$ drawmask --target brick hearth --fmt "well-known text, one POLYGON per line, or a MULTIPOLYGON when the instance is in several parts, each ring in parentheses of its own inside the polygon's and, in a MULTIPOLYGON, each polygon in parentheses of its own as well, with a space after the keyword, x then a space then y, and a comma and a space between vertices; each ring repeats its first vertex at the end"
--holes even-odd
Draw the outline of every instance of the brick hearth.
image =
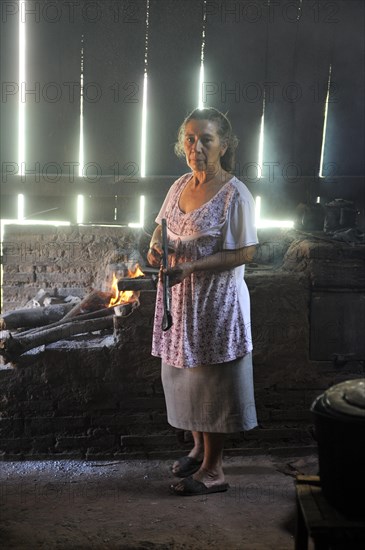
MULTIPOLYGON (((65 341, 50 345, 36 354, 29 354, 27 361, 15 368, 10 365, 2 365, 0 371, 0 451, 4 459, 59 457, 154 457, 180 454, 182 448, 189 448, 188 434, 177 432, 167 424, 160 374, 160 361, 150 355, 155 293, 144 293, 140 308, 135 311, 125 339, 115 346, 111 333, 90 338, 76 337, 72 345, 65 341)), ((363 360, 360 348, 355 356, 343 362, 334 362, 332 355, 333 337, 319 351, 328 353, 322 361, 313 358, 311 310, 313 297, 327 285, 337 292, 350 280, 351 284, 346 290, 363 300, 362 277, 364 262, 364 245, 356 247, 311 239, 296 231, 260 232, 261 247, 257 264, 247 269, 246 278, 250 290, 254 346, 254 375, 259 427, 250 433, 232 435, 225 446, 231 454, 253 454, 259 452, 294 452, 310 449, 315 443, 312 437, 312 420, 309 408, 315 397, 331 385, 347 379, 363 376, 363 360), (341 249, 341 270, 337 269, 337 279, 333 274, 339 259, 341 249)), ((38 289, 58 286, 66 292, 73 288, 83 294, 91 286, 101 289, 108 262, 123 251, 136 249, 139 235, 125 229, 118 235, 110 228, 86 228, 40 231, 37 237, 19 228, 9 229, 4 249, 4 296, 7 311, 24 304, 38 289), (45 284, 46 278, 23 281, 19 274, 30 273, 33 265, 54 276, 45 284), (83 271, 75 267, 75 257, 65 252, 70 249, 70 241, 83 259, 83 271), (52 256, 56 243, 58 252, 52 256)), ((318 332, 318 339, 325 341, 327 334, 318 332)))

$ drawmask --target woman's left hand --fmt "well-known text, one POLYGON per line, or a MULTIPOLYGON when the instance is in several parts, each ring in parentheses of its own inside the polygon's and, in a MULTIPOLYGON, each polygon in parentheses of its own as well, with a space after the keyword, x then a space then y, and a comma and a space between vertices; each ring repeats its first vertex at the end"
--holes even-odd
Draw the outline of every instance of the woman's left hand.
POLYGON ((193 271, 193 267, 192 262, 185 262, 177 264, 173 267, 167 269, 166 272, 169 278, 169 286, 171 287, 182 282, 186 277, 190 276, 193 271))

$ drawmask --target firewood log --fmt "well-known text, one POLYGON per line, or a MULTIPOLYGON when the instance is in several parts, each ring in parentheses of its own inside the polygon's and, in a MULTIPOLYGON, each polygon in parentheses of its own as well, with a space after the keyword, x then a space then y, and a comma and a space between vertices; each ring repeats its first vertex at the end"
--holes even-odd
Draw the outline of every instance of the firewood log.
POLYGON ((67 314, 71 310, 72 306, 69 304, 56 304, 45 307, 27 308, 19 309, 5 313, 0 318, 0 330, 12 330, 20 328, 30 328, 42 326, 50 324, 59 320, 67 314))
POLYGON ((93 311, 99 310, 108 306, 110 300, 113 296, 113 293, 109 292, 105 292, 96 290, 92 290, 82 301, 71 309, 63 318, 63 320, 77 316, 77 315, 87 313, 93 311))
POLYGON ((126 277, 119 280, 118 283, 118 291, 155 291, 157 284, 157 276, 152 276, 152 278, 141 277, 131 278, 126 277))
POLYGON ((113 327, 113 314, 106 317, 82 321, 79 322, 75 320, 71 322, 63 324, 57 327, 42 330, 26 335, 11 335, 0 341, 0 354, 9 362, 15 362, 19 356, 31 349, 48 344, 80 334, 91 332, 113 327))
MULTIPOLYGON (((68 319, 63 318, 60 320, 44 327, 40 327, 21 332, 16 335, 23 336, 43 330, 47 330, 61 325, 65 323, 76 322, 91 319, 95 319, 111 315, 115 313, 115 307, 107 307, 99 310, 90 312, 85 314, 78 315, 74 317, 66 318, 68 319)), ((127 303, 123 305, 126 309, 125 316, 127 313, 129 304, 127 303)), ((124 307, 121 305, 117 307, 124 307)))

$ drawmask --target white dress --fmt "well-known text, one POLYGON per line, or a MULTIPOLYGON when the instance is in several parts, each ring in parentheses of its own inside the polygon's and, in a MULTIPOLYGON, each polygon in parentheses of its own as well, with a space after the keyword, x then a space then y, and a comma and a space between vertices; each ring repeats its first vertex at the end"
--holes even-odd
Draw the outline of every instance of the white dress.
MULTIPOLYGON (((171 288, 171 310, 173 325, 168 331, 162 331, 163 301, 161 284, 157 292, 152 354, 162 358, 162 378, 165 394, 169 423, 175 427, 196 431, 230 432, 251 429, 257 425, 253 388, 251 353, 252 349, 249 294, 244 278, 244 265, 220 272, 204 271, 194 273, 179 284, 171 288)), ((194 260, 224 250, 233 250, 258 243, 254 219, 254 201, 246 186, 235 177, 231 178, 212 199, 194 211, 184 214, 179 207, 179 197, 192 175, 188 173, 179 178, 171 187, 156 220, 160 225, 162 219, 166 217, 169 245, 175 249, 174 263, 194 260)))

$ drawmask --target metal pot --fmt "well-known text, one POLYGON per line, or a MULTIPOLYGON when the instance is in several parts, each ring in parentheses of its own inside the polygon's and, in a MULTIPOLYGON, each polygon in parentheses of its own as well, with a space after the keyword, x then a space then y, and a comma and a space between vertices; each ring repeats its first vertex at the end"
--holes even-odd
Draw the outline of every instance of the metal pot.
POLYGON ((356 518, 365 518, 365 378, 346 381, 331 387, 316 399, 312 405, 311 410, 314 415, 318 448, 320 477, 323 494, 331 504, 346 516, 356 518))
POLYGON ((322 231, 324 227, 325 211, 323 206, 318 203, 310 204, 305 206, 302 218, 302 225, 303 229, 308 230, 315 230, 322 231))
POLYGON ((342 229, 354 227, 356 226, 356 220, 358 212, 352 201, 341 199, 335 199, 325 205, 324 231, 329 233, 335 231, 342 229))

